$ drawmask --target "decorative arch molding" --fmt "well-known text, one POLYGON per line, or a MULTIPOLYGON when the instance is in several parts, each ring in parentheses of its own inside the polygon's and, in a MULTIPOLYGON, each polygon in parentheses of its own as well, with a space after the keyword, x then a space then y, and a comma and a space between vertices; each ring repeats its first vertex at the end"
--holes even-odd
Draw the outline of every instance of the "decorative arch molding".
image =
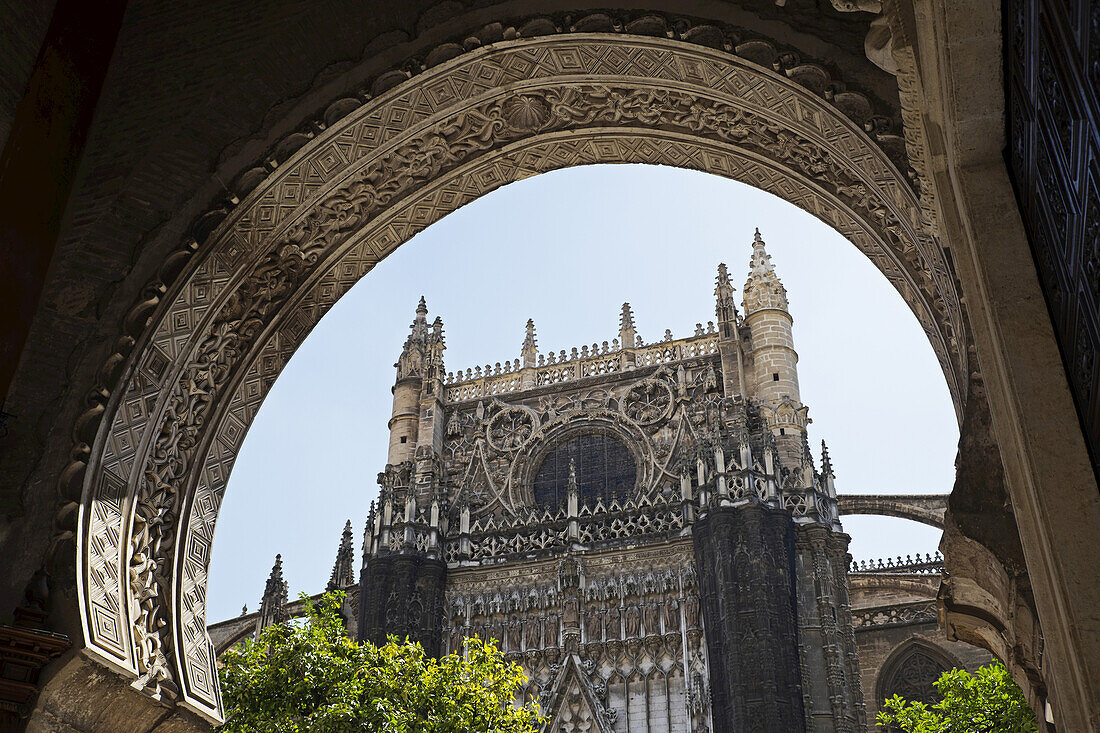
POLYGON ((212 648, 205 631, 205 587, 214 523, 229 471, 249 425, 277 374, 317 321, 347 289, 404 241, 439 218, 500 186, 546 171, 593 163, 652 163, 708 171, 770 191, 820 218, 852 241, 892 281, 921 323, 941 363, 957 408, 961 408, 967 327, 947 257, 922 222, 921 204, 909 183, 866 132, 821 98, 788 78, 725 52, 666 38, 580 33, 502 42, 454 57, 379 95, 301 146, 214 228, 202 246, 191 240, 164 267, 164 283, 150 285, 148 299, 132 311, 118 350, 103 368, 104 382, 120 384, 113 393, 98 395, 75 431, 79 443, 61 480, 62 495, 81 498, 77 524, 79 593, 87 652, 135 678, 134 687, 217 719, 221 710, 212 648))

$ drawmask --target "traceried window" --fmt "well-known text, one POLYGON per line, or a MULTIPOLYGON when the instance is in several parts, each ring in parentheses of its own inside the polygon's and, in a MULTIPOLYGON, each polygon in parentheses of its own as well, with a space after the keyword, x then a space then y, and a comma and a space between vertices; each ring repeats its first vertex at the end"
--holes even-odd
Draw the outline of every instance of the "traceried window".
POLYGON ((613 498, 625 499, 634 487, 636 479, 636 467, 633 455, 625 445, 614 437, 599 432, 579 436, 551 450, 546 456, 536 474, 534 481, 534 496, 536 503, 542 506, 564 506, 567 499, 567 488, 571 459, 575 464, 579 498, 581 503, 594 504, 597 498, 602 498, 606 504, 613 498))
POLYGON ((896 694, 910 701, 918 701, 930 704, 939 700, 939 696, 933 684, 946 670, 943 664, 918 648, 911 651, 899 662, 883 690, 883 699, 888 698, 896 694))

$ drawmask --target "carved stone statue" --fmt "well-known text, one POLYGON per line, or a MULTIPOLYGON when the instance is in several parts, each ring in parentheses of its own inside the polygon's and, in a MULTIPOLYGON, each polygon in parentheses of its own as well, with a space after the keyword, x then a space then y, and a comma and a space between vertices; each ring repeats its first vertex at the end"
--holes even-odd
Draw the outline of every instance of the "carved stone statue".
POLYGON ((587 640, 591 642, 594 641, 600 641, 602 638, 602 619, 600 613, 594 611, 587 614, 586 625, 587 640))
POLYGON ((543 646, 547 648, 553 648, 558 646, 558 619, 557 615, 549 615, 544 622, 544 642, 543 646))
POLYGON ((693 596, 688 596, 685 600, 684 604, 685 612, 685 617, 688 628, 698 628, 699 624, 699 605, 698 600, 693 596))
POLYGON ((660 633, 658 606, 654 603, 649 603, 642 608, 643 614, 644 631, 646 635, 655 635, 660 633))
POLYGON ((674 598, 669 598, 664 605, 665 627, 666 631, 679 631, 680 627, 680 603, 674 598))
POLYGON ((528 650, 540 648, 540 637, 539 618, 532 616, 525 618, 523 623, 524 629, 524 636, 525 646, 528 650))
POLYGON ((626 627, 626 638, 637 638, 640 634, 641 615, 637 606, 631 606, 626 609, 625 615, 626 627))
POLYGON ((579 603, 577 598, 573 597, 567 597, 563 604, 563 622, 565 626, 570 628, 578 626, 579 622, 579 603))
POLYGON ((616 640, 621 639, 620 620, 621 613, 619 608, 613 608, 608 611, 606 629, 606 638, 610 640, 616 640))

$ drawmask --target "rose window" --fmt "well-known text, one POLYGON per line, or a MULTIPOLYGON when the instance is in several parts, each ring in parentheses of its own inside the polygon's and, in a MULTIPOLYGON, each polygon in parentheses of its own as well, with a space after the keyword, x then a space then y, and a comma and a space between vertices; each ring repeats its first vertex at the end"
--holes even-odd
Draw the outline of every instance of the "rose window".
POLYGON ((534 429, 534 421, 531 415, 525 410, 514 408, 505 410, 492 419, 488 428, 488 441, 494 449, 507 452, 516 450, 522 446, 531 435, 534 429))
POLYGON ((621 500, 630 496, 635 486, 637 469, 634 456, 624 444, 612 436, 600 433, 593 433, 579 436, 556 447, 548 453, 536 472, 533 488, 535 501, 541 506, 561 506, 566 503, 571 462, 575 471, 580 502, 591 506, 600 498, 606 504, 615 499, 621 500))
POLYGON ((633 386, 626 394, 623 403, 623 410, 625 415, 635 422, 644 425, 655 423, 666 415, 671 407, 673 396, 670 388, 665 384, 656 380, 646 380, 633 386))

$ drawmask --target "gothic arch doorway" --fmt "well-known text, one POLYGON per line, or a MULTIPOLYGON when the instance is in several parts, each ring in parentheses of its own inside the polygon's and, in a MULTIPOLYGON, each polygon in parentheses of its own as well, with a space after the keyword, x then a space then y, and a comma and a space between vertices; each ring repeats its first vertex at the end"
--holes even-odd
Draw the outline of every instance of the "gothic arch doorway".
POLYGON ((289 138, 273 172, 254 175, 253 190, 231 211, 211 214, 202 242, 187 240, 128 320, 137 342, 124 340, 104 369, 120 386, 95 404, 85 425, 100 425, 88 452, 78 449, 62 481, 66 495, 80 495, 78 570, 83 628, 88 652, 136 679, 133 686, 216 719, 221 714, 213 654, 205 629, 205 577, 221 493, 248 426, 282 366, 327 309, 376 263, 433 221, 504 184, 550 170, 593 163, 654 163, 702 170, 755 185, 805 209, 838 230, 873 261, 907 301, 939 359, 957 410, 961 411, 967 373, 967 326, 949 262, 931 229, 916 188, 889 158, 886 141, 869 136, 869 113, 856 97, 824 93, 828 82, 812 67, 784 76, 734 54, 664 37, 578 33, 499 42, 449 59, 363 103, 339 99, 330 109, 332 124, 313 138, 289 138))

